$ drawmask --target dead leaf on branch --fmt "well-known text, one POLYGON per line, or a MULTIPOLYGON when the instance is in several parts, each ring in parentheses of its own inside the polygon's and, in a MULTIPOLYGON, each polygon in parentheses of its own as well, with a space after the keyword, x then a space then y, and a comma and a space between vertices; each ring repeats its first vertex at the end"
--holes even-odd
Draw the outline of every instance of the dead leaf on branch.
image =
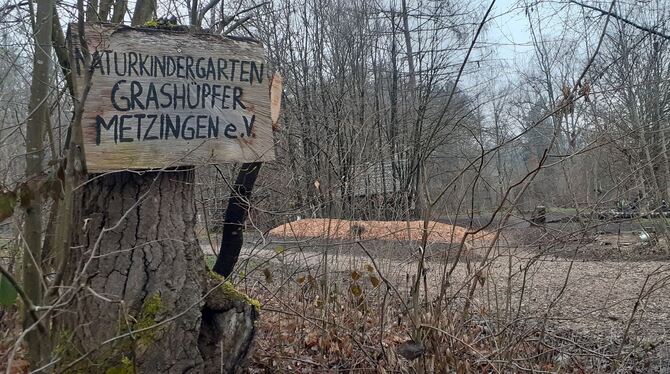
POLYGON ((13 215, 15 206, 16 206, 17 198, 16 194, 12 191, 0 190, 0 223, 13 215))
POLYGON ((264 276, 267 283, 272 283, 273 281, 273 277, 271 271, 267 268, 266 267, 263 271, 264 276))
POLYGON ((356 283, 353 283, 350 287, 350 291, 354 296, 359 297, 362 295, 362 291, 361 287, 356 283))

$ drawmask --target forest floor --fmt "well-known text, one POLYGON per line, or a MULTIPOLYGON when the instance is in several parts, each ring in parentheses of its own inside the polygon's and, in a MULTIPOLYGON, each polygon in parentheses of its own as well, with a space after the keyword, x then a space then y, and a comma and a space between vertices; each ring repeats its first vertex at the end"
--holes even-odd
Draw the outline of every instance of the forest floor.
MULTIPOLYGON (((641 242, 635 233, 613 234, 593 229, 586 235, 576 234, 562 226, 546 229, 516 227, 506 230, 496 246, 492 247, 484 272, 485 280, 472 299, 472 309, 493 320, 510 315, 529 321, 547 321, 547 334, 565 342, 582 352, 589 351, 603 358, 596 370, 608 371, 607 359, 619 355, 643 368, 641 372, 669 372, 670 365, 670 259, 664 249, 666 242, 652 244, 641 242)), ((240 275, 244 275, 244 287, 263 288, 269 311, 286 309, 286 302, 277 300, 277 284, 302 284, 306 276, 320 279, 327 267, 332 284, 353 284, 347 275, 353 272, 366 274, 374 260, 376 271, 396 286, 402 296, 409 298, 410 278, 415 271, 420 254, 417 242, 378 240, 360 240, 362 246, 353 240, 295 239, 268 238, 264 241, 255 236, 256 245, 245 245, 241 254, 240 275), (247 276, 255 272, 264 276, 247 276)), ((485 243, 471 247, 454 263, 455 246, 435 242, 425 253, 427 273, 426 284, 431 292, 438 291, 446 269, 451 271, 449 292, 463 302, 462 286, 471 281, 487 249, 485 243)), ((204 253, 212 254, 208 247, 204 253)))

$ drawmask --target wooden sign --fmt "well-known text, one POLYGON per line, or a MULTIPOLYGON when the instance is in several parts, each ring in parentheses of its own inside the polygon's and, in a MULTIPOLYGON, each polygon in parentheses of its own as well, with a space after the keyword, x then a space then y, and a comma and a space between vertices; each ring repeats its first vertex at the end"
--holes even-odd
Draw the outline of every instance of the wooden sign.
MULTIPOLYGON (((116 170, 162 168, 183 165, 195 165, 237 162, 269 161, 274 159, 270 95, 271 80, 261 43, 249 40, 229 38, 215 35, 101 24, 86 24, 85 38, 91 57, 92 76, 90 90, 85 102, 82 124, 87 170, 92 173, 116 170)), ((81 93, 85 83, 86 68, 77 33, 77 25, 71 24, 68 33, 72 70, 77 96, 81 93)))

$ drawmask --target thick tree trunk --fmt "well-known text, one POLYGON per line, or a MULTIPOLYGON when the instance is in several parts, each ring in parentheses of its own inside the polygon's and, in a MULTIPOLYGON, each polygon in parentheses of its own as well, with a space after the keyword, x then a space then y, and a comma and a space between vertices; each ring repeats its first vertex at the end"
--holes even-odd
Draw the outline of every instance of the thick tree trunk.
POLYGON ((230 363, 227 367, 235 367, 246 354, 254 333, 253 322, 256 317, 256 309, 249 306, 249 300, 231 292, 232 285, 212 278, 205 265, 202 252, 194 233, 196 212, 193 200, 194 172, 181 170, 175 171, 137 173, 123 172, 91 178, 83 188, 81 199, 82 209, 76 223, 68 278, 83 286, 75 299, 70 312, 59 317, 57 340, 62 355, 61 370, 67 372, 76 369, 92 372, 104 372, 110 368, 131 369, 138 373, 182 373, 221 372, 221 362, 230 363), (224 351, 215 351, 224 335, 240 337, 240 342, 224 351))

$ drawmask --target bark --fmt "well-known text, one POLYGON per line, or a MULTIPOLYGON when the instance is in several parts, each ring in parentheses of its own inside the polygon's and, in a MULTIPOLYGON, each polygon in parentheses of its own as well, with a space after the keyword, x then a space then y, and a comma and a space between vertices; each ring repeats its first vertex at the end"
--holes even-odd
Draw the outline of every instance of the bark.
POLYGON ((255 322, 258 317, 258 304, 244 295, 238 293, 226 282, 222 284, 218 278, 209 278, 209 290, 218 287, 217 292, 208 298, 202 313, 202 322, 198 344, 204 359, 204 373, 230 373, 240 371, 246 357, 250 350, 255 332, 255 322))
POLYGON ((661 151, 663 158, 663 162, 666 179, 664 180, 665 184, 665 189, 664 193, 665 193, 664 199, 670 199, 670 158, 668 154, 668 150, 667 145, 668 140, 666 134, 667 129, 662 127, 660 130, 661 151))
POLYGON ((98 1, 96 0, 87 0, 86 18, 87 22, 96 22, 100 21, 98 15, 98 1))
POLYGON ((56 7, 54 4, 53 9, 52 34, 52 40, 55 53, 62 73, 66 81, 68 91, 72 97, 75 97, 74 86, 72 79, 68 53, 65 36, 59 19, 56 7))
MULTIPOLYGON (((66 372, 202 373, 232 372, 238 369, 251 346, 258 305, 207 270, 201 249, 195 236, 194 171, 181 169, 165 171, 136 173, 127 171, 91 176, 85 184, 72 183, 83 170, 83 154, 79 154, 81 133, 74 130, 66 167, 66 199, 71 196, 72 202, 63 212, 62 218, 66 223, 71 213, 71 224, 64 224, 61 231, 72 230, 71 240, 60 238, 59 243, 64 243, 62 277, 66 286, 59 294, 73 301, 67 313, 55 315, 53 338, 57 345, 55 352, 61 357, 56 371, 66 372)), ((152 17, 156 4, 154 0, 136 2, 133 25, 141 25, 152 17)), ((113 21, 120 22, 127 2, 120 0, 115 3, 113 21)), ((81 106, 78 104, 73 129, 80 130, 81 106)))
MULTIPOLYGON (((35 28, 34 32, 35 36, 32 77, 25 138, 26 152, 26 178, 27 182, 25 192, 27 197, 22 203, 25 210, 25 220, 23 230, 25 245, 23 260, 23 286, 26 293, 33 305, 41 305, 43 296, 41 264, 42 228, 42 198, 32 182, 43 174, 42 164, 44 155, 42 139, 42 134, 49 121, 49 110, 48 99, 50 90, 52 13, 53 4, 52 0, 39 0, 37 4, 35 28)), ((33 366, 37 367, 42 357, 46 352, 45 341, 37 330, 33 329, 26 335, 26 342, 28 346, 29 360, 33 366)), ((35 322, 27 309, 24 314, 24 328, 29 328, 35 322)))
POLYGON ((257 316, 247 299, 232 291, 232 285, 213 281, 207 271, 202 252, 195 235, 196 212, 193 198, 194 173, 191 169, 142 173, 122 172, 91 178, 83 188, 80 198, 82 207, 73 227, 78 228, 73 237, 68 278, 72 284, 84 284, 74 299, 73 313, 58 317, 56 334, 63 360, 59 371, 105 372, 110 369, 131 369, 138 373, 186 373, 221 372, 221 362, 226 369, 237 367, 245 356, 254 334, 253 323, 257 316), (216 351, 224 337, 235 337, 236 350, 216 351), (104 343, 116 337, 111 343, 104 343))
POLYGON ((102 22, 108 22, 110 13, 112 8, 112 0, 100 0, 99 11, 98 17, 101 23, 102 22))
POLYGON ((414 56, 409 25, 409 12, 407 6, 407 0, 402 0, 402 11, 403 33, 405 41, 406 51, 409 73, 409 101, 411 106, 410 117, 410 121, 414 123, 412 130, 412 149, 410 163, 411 171, 408 176, 410 179, 409 184, 410 196, 416 204, 412 214, 417 218, 423 218, 423 214, 426 208, 426 204, 425 197, 421 190, 421 172, 423 168, 423 157, 421 149, 421 143, 422 123, 418 115, 416 73, 414 62, 414 56))
POLYGON ((122 23, 127 9, 127 0, 116 0, 114 3, 113 9, 113 13, 111 22, 114 23, 122 23))
MULTIPOLYGON (((151 19, 154 15, 156 8, 156 0, 140 0, 136 2, 136 3, 131 24, 133 26, 140 26, 151 19)), ((116 15, 116 9, 115 11, 115 17, 116 15)))

